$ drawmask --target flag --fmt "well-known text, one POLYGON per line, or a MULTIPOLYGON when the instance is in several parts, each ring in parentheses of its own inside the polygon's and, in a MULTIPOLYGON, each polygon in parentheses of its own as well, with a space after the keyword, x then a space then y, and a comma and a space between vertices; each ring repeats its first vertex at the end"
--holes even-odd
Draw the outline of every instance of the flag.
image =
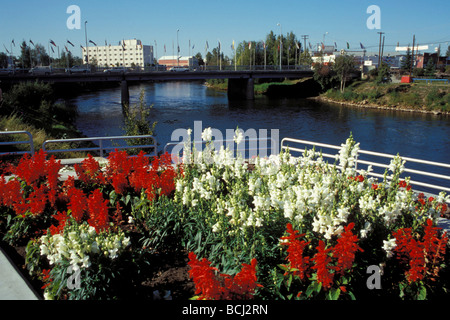
POLYGON ((193 50, 195 47, 195 43, 192 47, 193 50))
POLYGON ((50 40, 50 44, 51 44, 56 47, 56 45, 54 41, 52 40, 50 40))
POLYGON ((221 48, 221 44, 219 40, 218 45, 218 49, 220 53, 221 48))
POLYGON ((64 46, 66 50, 66 52, 70 52, 69 51, 66 45, 64 46))
POLYGON ((209 49, 209 45, 207 40, 206 42, 205 49, 208 50, 209 49))
POLYGON ((249 42, 248 46, 249 48, 250 51, 252 45, 250 41, 249 42))
POLYGON ((54 51, 53 47, 50 47, 53 53, 54 53, 54 51))
POLYGON ((83 51, 84 49, 84 48, 81 44, 80 46, 83 51))
POLYGON ((337 44, 338 43, 334 42, 335 46, 335 48, 337 48, 337 44))
POLYGON ((300 49, 299 44, 300 43, 296 42, 296 47, 298 51, 300 49))
POLYGON ((13 38, 12 43, 14 46, 15 48, 15 43, 13 38))
POLYGON ((266 45, 264 41, 263 42, 263 47, 265 50, 266 46, 266 45))
POLYGON ((34 47, 34 44, 32 40, 31 39, 29 40, 31 44, 33 44, 34 47))
POLYGON ((180 52, 180 48, 181 47, 177 46, 178 54, 180 52))
POLYGON ((232 42, 231 49, 234 50, 235 48, 235 41, 233 40, 232 42))
POLYGON ((166 54, 166 45, 164 43, 164 51, 166 54))
POLYGON ((360 45, 361 49, 365 49, 365 48, 361 42, 360 41, 360 45))
POLYGON ((4 44, 4 47, 7 53, 10 54, 10 53, 4 44))
POLYGON ((97 46, 96 43, 91 40, 89 40, 89 44, 90 43, 94 44, 94 46, 97 46))
POLYGON ((105 46, 107 46, 107 40, 105 38, 105 46))
POLYGON ((347 41, 347 49, 350 49, 349 43, 347 41))
POLYGON ((312 46, 310 42, 309 43, 309 47, 312 51, 312 46))
POLYGON ((325 50, 325 46, 323 42, 322 44, 322 50, 324 51, 325 50))
POLYGON ((74 47, 73 43, 71 43, 68 39, 67 42, 68 43, 71 45, 73 46, 71 47, 74 47))

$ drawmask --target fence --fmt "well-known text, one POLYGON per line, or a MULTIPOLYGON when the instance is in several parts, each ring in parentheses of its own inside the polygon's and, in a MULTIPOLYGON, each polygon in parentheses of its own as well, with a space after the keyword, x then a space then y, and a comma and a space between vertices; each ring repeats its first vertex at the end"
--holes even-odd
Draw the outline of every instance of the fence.
POLYGON ((20 151, 4 152, 0 152, 0 156, 11 155, 17 155, 30 154, 34 154, 34 147, 33 138, 31 133, 27 131, 4 131, 0 133, 1 136, 22 135, 26 135, 28 136, 28 140, 20 141, 10 141, 0 142, 0 146, 20 145, 27 144, 29 145, 30 149, 29 151, 20 151))
POLYGON ((155 137, 150 135, 139 135, 135 136, 122 136, 100 137, 79 138, 69 139, 62 139, 48 140, 43 143, 43 150, 48 153, 80 152, 93 151, 97 151, 100 157, 105 157, 108 150, 135 149, 151 149, 151 154, 150 152, 145 155, 150 156, 157 156, 157 142, 155 137), (48 146, 52 144, 56 144, 76 142, 93 142, 98 141, 98 146, 88 147, 71 148, 63 149, 48 149, 48 146), (105 142, 109 141, 109 142, 122 140, 123 141, 132 139, 152 139, 154 144, 132 145, 105 145, 105 142))
MULTIPOLYGON (((435 194, 442 191, 450 192, 450 164, 436 162, 406 157, 400 157, 406 161, 402 177, 404 178, 406 175, 411 178, 410 183, 413 187, 415 191, 421 191, 435 194)), ((389 167, 390 161, 396 156, 389 154, 363 150, 359 150, 356 162, 356 170, 367 170, 370 165, 374 169, 368 174, 374 177, 383 178, 385 170, 389 167)), ((342 147, 334 145, 319 143, 303 140, 288 138, 284 138, 281 142, 281 150, 285 150, 289 149, 290 153, 297 152, 304 153, 307 146, 314 147, 316 152, 320 152, 323 158, 336 160, 336 155, 342 147), (335 153, 328 153, 333 149, 335 153)))

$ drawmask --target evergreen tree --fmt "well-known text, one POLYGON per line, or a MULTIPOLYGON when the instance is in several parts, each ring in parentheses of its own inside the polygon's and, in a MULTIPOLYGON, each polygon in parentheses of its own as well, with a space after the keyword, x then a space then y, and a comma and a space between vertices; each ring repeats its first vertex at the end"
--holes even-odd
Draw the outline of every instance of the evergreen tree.
POLYGON ((409 71, 411 67, 412 63, 412 56, 409 47, 408 47, 405 58, 401 66, 401 69, 405 71, 409 71))
POLYGON ((425 75, 429 77, 430 77, 434 76, 436 71, 436 67, 432 59, 430 58, 427 63, 425 70, 425 75))

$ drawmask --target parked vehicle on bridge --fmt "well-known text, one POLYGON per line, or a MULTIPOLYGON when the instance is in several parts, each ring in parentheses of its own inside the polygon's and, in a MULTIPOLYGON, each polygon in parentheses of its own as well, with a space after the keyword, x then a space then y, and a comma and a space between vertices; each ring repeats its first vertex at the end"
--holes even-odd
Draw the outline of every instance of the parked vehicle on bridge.
POLYGON ((104 70, 105 73, 124 73, 128 70, 124 67, 115 67, 108 69, 104 70))
POLYGON ((76 73, 87 73, 91 72, 91 69, 86 65, 76 65, 78 66, 74 66, 71 68, 66 70, 69 74, 76 73))
POLYGON ((169 70, 169 71, 174 72, 184 72, 189 71, 189 68, 185 67, 177 66, 173 66, 175 67, 171 67, 169 70))
POLYGON ((39 67, 35 67, 31 69, 30 69, 29 73, 31 73, 33 75, 42 74, 46 75, 50 75, 53 71, 51 66, 37 66, 39 67))

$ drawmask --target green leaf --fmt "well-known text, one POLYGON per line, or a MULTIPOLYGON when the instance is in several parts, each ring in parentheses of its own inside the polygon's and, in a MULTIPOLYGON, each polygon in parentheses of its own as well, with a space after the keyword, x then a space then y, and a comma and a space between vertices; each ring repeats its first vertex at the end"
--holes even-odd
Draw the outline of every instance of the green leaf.
POLYGON ((330 300, 338 300, 341 290, 339 289, 331 288, 328 293, 327 295, 327 299, 330 300))

